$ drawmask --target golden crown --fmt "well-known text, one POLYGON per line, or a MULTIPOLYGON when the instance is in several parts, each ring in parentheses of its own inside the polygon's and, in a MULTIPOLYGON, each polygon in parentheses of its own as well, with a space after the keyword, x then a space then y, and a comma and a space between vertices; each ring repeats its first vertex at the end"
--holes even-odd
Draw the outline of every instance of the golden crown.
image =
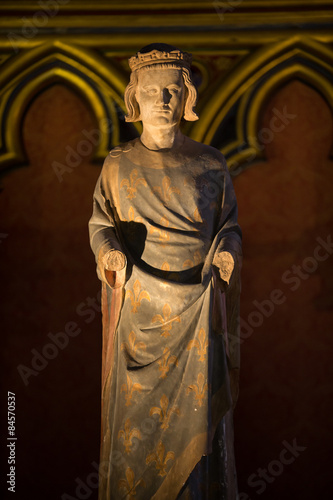
POLYGON ((134 56, 129 59, 129 65, 132 71, 138 70, 145 66, 164 63, 176 64, 183 67, 190 69, 191 64, 192 60, 192 55, 188 53, 181 51, 177 49, 169 52, 167 51, 160 51, 155 49, 146 53, 141 53, 139 52, 134 56))

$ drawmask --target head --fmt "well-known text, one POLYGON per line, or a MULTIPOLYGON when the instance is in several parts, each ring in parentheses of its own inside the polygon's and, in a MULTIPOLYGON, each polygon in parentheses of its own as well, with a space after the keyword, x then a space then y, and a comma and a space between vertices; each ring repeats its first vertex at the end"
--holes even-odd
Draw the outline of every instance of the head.
MULTIPOLYGON (((186 121, 193 121, 199 119, 193 110, 196 103, 197 92, 192 82, 190 69, 191 55, 165 44, 152 44, 144 48, 129 60, 132 71, 129 83, 125 91, 125 102, 128 112, 125 121, 132 122, 146 119, 148 107, 165 109, 165 122, 169 113, 173 111, 175 117, 180 120, 183 116, 186 121), (158 94, 163 97, 153 106, 151 100, 158 94)), ((163 121, 161 116, 160 125, 163 121)))

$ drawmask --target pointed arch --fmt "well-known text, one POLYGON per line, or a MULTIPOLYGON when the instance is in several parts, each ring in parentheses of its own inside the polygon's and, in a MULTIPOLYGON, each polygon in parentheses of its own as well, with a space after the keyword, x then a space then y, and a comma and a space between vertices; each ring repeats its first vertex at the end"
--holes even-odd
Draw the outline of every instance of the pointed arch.
POLYGON ((218 130, 230 111, 234 108, 236 115, 235 138, 223 147, 222 151, 226 156, 232 169, 240 170, 239 166, 253 157, 255 152, 256 158, 264 156, 258 147, 257 137, 260 124, 261 112, 266 102, 276 89, 293 79, 298 78, 316 89, 326 100, 333 111, 333 95, 332 88, 333 78, 331 70, 333 63, 333 53, 332 49, 319 43, 314 40, 300 37, 294 37, 292 39, 263 47, 243 60, 242 64, 228 75, 227 79, 221 83, 220 91, 211 97, 204 110, 200 114, 200 121, 194 124, 190 135, 195 139, 201 142, 211 143, 218 130))
POLYGON ((105 59, 97 53, 85 48, 56 41, 49 44, 45 44, 11 58, 3 68, 0 77, 0 169, 25 163, 27 160, 22 142, 21 131, 22 121, 26 110, 33 99, 39 92, 53 83, 65 83, 81 95, 87 103, 95 116, 101 132, 101 139, 95 151, 95 159, 103 159, 107 154, 111 146, 119 143, 119 133, 117 109, 126 112, 123 100, 123 95, 127 82, 127 75, 113 66, 105 59))

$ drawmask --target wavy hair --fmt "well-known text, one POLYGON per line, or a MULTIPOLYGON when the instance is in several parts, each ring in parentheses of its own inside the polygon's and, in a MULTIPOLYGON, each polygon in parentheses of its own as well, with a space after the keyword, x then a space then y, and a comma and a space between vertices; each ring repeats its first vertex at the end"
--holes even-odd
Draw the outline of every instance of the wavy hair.
POLYGON ((197 91, 192 81, 190 70, 176 64, 164 63, 149 65, 132 72, 130 76, 130 81, 125 90, 124 99, 128 113, 125 117, 126 122, 135 122, 140 120, 140 110, 135 96, 138 83, 138 75, 139 71, 146 71, 150 69, 163 69, 170 68, 182 70, 182 75, 185 87, 185 103, 183 116, 185 120, 190 121, 198 120, 198 116, 194 111, 197 99, 197 91))

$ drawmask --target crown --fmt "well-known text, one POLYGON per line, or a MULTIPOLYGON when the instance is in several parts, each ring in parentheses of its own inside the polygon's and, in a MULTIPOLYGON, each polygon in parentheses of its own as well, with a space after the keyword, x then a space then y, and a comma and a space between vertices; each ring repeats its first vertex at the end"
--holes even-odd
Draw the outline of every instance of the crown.
POLYGON ((135 71, 145 66, 164 63, 176 64, 183 67, 190 69, 191 64, 192 60, 192 55, 188 53, 180 51, 181 50, 177 49, 170 51, 162 51, 154 49, 154 50, 144 53, 139 52, 134 56, 129 59, 129 65, 132 71, 135 71))

